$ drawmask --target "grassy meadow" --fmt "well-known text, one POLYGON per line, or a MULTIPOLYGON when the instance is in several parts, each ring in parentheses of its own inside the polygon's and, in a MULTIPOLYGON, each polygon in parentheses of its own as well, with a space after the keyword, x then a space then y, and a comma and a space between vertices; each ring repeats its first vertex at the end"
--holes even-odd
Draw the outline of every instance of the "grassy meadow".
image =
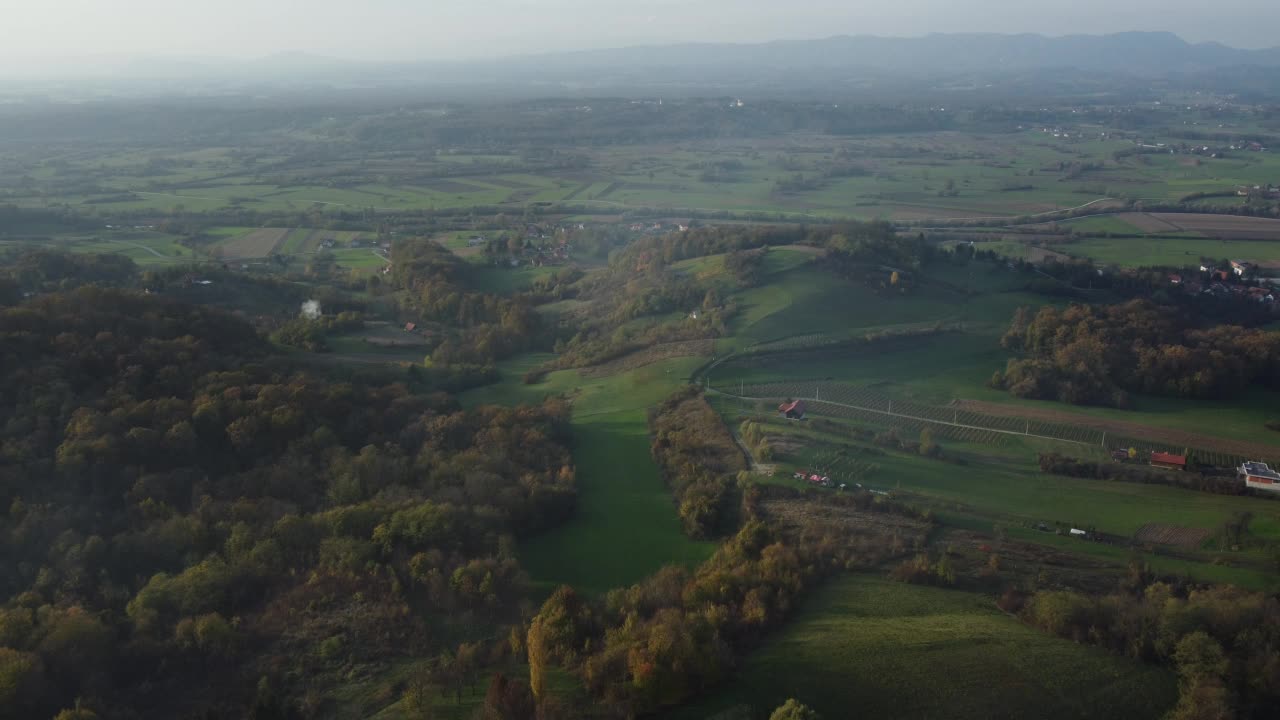
POLYGON ((606 378, 582 379, 576 370, 555 372, 539 385, 521 385, 520 376, 529 369, 550 356, 528 356, 502 366, 503 382, 471 391, 461 397, 466 404, 540 402, 545 396, 563 394, 573 400, 574 455, 578 476, 578 502, 575 517, 563 526, 521 543, 520 560, 536 584, 548 591, 557 584, 568 584, 585 591, 598 593, 635 582, 669 563, 695 564, 711 556, 713 543, 692 541, 683 534, 671 497, 649 452, 646 411, 676 389, 703 360, 696 358, 672 359, 606 378))
POLYGON ((760 717, 789 697, 795 697, 826 717, 991 719, 995 718, 1088 718, 1124 720, 1160 718, 1176 700, 1176 683, 1172 673, 1046 635, 1000 612, 989 597, 953 590, 902 584, 867 575, 844 575, 831 580, 806 601, 798 616, 751 654, 736 677, 705 700, 667 715, 672 720, 704 718, 736 706, 749 705, 760 717))

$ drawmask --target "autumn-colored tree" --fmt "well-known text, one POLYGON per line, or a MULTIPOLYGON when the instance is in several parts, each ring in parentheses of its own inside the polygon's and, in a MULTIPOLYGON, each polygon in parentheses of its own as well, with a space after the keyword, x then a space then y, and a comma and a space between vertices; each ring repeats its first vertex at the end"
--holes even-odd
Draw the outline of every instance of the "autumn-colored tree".
POLYGON ((775 709, 771 714, 769 720, 821 720, 821 716, 804 704, 793 698, 787 700, 784 704, 775 709))
POLYGON ((546 694, 546 676, 549 666, 550 650, 541 616, 534 618, 529 628, 527 637, 526 646, 529 668, 529 683, 534 699, 541 700, 546 694))

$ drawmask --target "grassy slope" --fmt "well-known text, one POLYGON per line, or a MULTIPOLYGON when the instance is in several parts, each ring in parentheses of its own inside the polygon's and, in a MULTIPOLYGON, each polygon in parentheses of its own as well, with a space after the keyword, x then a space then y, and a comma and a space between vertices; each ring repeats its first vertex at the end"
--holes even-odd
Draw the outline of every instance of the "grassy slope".
POLYGON ((795 696, 828 718, 1088 718, 1133 720, 1160 717, 1176 699, 1173 674, 1042 634, 999 612, 989 598, 965 592, 899 584, 867 575, 837 577, 815 593, 796 618, 748 658, 739 676, 705 701, 671 715, 673 719, 700 718, 743 702, 762 712, 795 696))
POLYGON ((673 359, 611 377, 585 380, 572 370, 553 373, 545 382, 530 387, 519 383, 524 370, 546 360, 548 356, 528 356, 505 366, 502 383, 468 392, 462 398, 466 404, 536 402, 548 395, 567 394, 573 398, 573 423, 579 494, 577 513, 570 523, 523 543, 520 560, 536 583, 548 586, 565 583, 593 593, 628 585, 670 563, 696 564, 710 555, 713 544, 692 541, 684 537, 669 493, 648 451, 646 409, 672 393, 702 360, 695 358, 673 359))
MULTIPOLYGON (((1129 537, 1143 524, 1155 522, 1217 531, 1235 512, 1253 513, 1249 531, 1258 540, 1280 540, 1280 504, 1244 497, 1213 495, 1168 487, 1051 476, 1039 473, 1035 453, 1049 450, 1079 454, 1080 446, 1018 438, 1001 447, 941 440, 945 453, 967 463, 961 466, 897 452, 876 456, 857 455, 857 443, 797 425, 768 420, 772 433, 781 431, 806 440, 806 447, 778 459, 780 472, 770 482, 803 488, 803 483, 789 479, 793 470, 817 467, 818 458, 842 447, 851 449, 858 461, 879 466, 860 480, 869 488, 901 491, 910 495, 913 503, 933 508, 945 524, 991 534, 996 523, 1020 539, 1097 557, 1124 566, 1135 552, 1127 546, 1084 542, 1030 529, 1039 523, 1093 526, 1105 533, 1129 537)), ((1257 548, 1224 555, 1229 560, 1256 563, 1252 565, 1215 565, 1197 560, 1148 555, 1144 558, 1156 572, 1267 590, 1275 588, 1280 578, 1255 564, 1266 559, 1257 548)), ((738 412, 735 402, 717 403, 731 422, 738 412)))
POLYGON ((973 399, 1171 428, 1228 438, 1280 445, 1280 434, 1265 428, 1264 423, 1280 416, 1280 393, 1257 390, 1237 399, 1225 401, 1200 401, 1150 396, 1137 396, 1134 410, 1073 406, 1050 401, 1025 400, 986 386, 993 372, 1003 368, 1008 357, 993 334, 944 335, 874 347, 788 358, 785 365, 747 366, 721 365, 716 369, 713 382, 784 380, 788 378, 829 378, 858 385, 877 385, 877 389, 890 395, 943 406, 956 398, 973 399))

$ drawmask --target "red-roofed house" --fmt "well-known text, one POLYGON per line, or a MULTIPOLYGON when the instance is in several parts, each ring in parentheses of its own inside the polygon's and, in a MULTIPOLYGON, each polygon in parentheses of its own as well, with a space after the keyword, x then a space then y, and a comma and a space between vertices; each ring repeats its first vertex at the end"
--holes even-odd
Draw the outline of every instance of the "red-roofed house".
POLYGON ((803 419, 805 414, 805 406, 803 400, 797 400, 789 402, 785 402, 779 405, 778 410, 783 416, 789 419, 803 419))
POLYGON ((1156 467, 1175 470, 1184 470, 1187 463, 1185 456, 1168 453, 1156 452, 1151 452, 1150 465, 1156 467))

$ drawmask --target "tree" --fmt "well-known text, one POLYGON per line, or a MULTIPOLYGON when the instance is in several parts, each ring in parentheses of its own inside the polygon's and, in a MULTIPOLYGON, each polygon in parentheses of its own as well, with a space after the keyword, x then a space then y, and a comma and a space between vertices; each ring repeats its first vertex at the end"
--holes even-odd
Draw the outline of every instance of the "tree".
POLYGON ((542 700, 545 696, 546 682, 546 674, 549 662, 549 649, 541 615, 535 617, 529 628, 526 645, 530 675, 529 684, 533 695, 536 700, 542 700))
POLYGON ((939 453, 939 447, 933 438, 932 432, 927 426, 921 429, 919 443, 919 454, 928 457, 936 457, 939 453))
POLYGON ((1184 682, 1190 685, 1205 681, 1220 680, 1227 672, 1229 664, 1221 645, 1204 631, 1198 631, 1185 636, 1177 643, 1174 653, 1174 659, 1180 676, 1184 682))
POLYGON ((43 668, 39 658, 34 654, 22 652, 9 648, 0 647, 0 718, 21 717, 20 709, 39 691, 43 676, 43 668))
POLYGON ((402 695, 401 707, 407 717, 411 720, 430 720, 433 715, 433 700, 431 694, 431 688, 427 678, 424 674, 418 674, 412 679, 402 695))
POLYGON ((793 698, 791 698, 772 712, 769 720, 821 720, 821 716, 807 706, 793 698))

